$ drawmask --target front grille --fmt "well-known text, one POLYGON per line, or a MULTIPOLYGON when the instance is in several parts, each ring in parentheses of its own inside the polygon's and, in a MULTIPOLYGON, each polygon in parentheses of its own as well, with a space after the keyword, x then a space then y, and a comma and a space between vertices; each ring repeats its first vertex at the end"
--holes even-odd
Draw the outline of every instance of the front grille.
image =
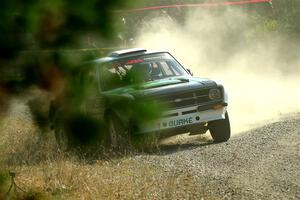
POLYGON ((211 101, 208 96, 209 89, 204 89, 200 90, 186 92, 173 94, 158 96, 156 97, 159 102, 165 106, 169 108, 178 108, 189 107, 191 106, 204 104, 210 102, 212 102, 211 101))

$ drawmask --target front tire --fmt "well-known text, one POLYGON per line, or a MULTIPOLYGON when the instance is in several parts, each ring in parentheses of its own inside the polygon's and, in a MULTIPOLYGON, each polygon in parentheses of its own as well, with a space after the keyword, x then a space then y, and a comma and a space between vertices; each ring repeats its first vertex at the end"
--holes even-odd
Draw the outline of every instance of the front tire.
POLYGON ((210 122, 209 123, 209 130, 213 139, 215 143, 225 142, 229 140, 230 136, 231 136, 230 123, 228 115, 228 114, 227 110, 225 114, 225 119, 218 120, 210 122))
POLYGON ((130 144, 129 130, 116 115, 117 114, 111 113, 109 113, 107 118, 108 128, 106 139, 108 146, 113 149, 116 150, 128 149, 131 145, 130 144))

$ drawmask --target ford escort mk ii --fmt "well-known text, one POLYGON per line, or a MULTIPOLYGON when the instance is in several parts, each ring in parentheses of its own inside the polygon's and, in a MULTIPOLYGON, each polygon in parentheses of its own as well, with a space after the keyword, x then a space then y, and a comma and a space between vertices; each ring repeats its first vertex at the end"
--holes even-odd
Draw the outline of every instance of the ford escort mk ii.
MULTIPOLYGON (((144 49, 129 49, 112 52, 109 56, 97 59, 86 63, 84 67, 92 69, 91 74, 96 86, 96 96, 101 96, 101 102, 97 108, 95 108, 95 103, 90 103, 87 108, 91 105, 94 115, 102 115, 102 119, 107 126, 107 134, 110 142, 118 146, 118 135, 126 134, 145 135, 156 134, 161 137, 165 137, 189 132, 190 135, 199 134, 204 134, 209 130, 214 142, 226 142, 230 137, 230 124, 227 110, 228 100, 226 91, 221 84, 209 79, 193 77, 191 71, 185 68, 168 52, 163 51, 159 52, 149 52, 144 49)), ((56 131, 57 138, 62 138, 59 131, 56 131)))
MULTIPOLYGON (((137 134, 145 134, 158 133, 162 136, 167 136, 190 132, 190 134, 197 134, 205 133, 208 129, 215 142, 222 142, 227 141, 230 137, 230 125, 227 110, 228 99, 226 91, 220 83, 207 79, 193 77, 191 71, 184 68, 169 52, 149 52, 144 49, 130 49, 113 52, 107 57, 92 61, 98 66, 99 89, 102 94, 107 97, 114 96, 120 96, 134 100, 143 97, 147 97, 157 102, 164 107, 163 112, 159 119, 142 122, 133 126, 138 127, 137 134)), ((109 108, 112 116, 106 116, 112 119, 108 121, 110 128, 116 130, 115 120, 121 122, 123 126, 128 127, 130 121, 128 113, 122 113, 116 108, 109 108)))

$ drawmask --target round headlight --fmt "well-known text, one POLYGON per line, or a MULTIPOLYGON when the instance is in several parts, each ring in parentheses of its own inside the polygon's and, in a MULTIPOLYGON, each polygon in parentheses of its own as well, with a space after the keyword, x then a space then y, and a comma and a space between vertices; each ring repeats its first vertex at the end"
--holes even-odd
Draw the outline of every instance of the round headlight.
POLYGON ((212 100, 220 99, 222 95, 221 96, 221 92, 220 89, 212 89, 210 90, 209 91, 209 98, 212 100))

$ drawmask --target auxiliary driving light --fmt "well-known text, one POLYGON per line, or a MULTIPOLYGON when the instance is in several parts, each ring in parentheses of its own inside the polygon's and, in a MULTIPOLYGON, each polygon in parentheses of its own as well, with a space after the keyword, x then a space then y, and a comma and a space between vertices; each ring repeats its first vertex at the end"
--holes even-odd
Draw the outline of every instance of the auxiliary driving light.
POLYGON ((209 90, 209 95, 208 95, 211 100, 214 100, 222 98, 221 97, 221 93, 220 89, 213 89, 209 90))

